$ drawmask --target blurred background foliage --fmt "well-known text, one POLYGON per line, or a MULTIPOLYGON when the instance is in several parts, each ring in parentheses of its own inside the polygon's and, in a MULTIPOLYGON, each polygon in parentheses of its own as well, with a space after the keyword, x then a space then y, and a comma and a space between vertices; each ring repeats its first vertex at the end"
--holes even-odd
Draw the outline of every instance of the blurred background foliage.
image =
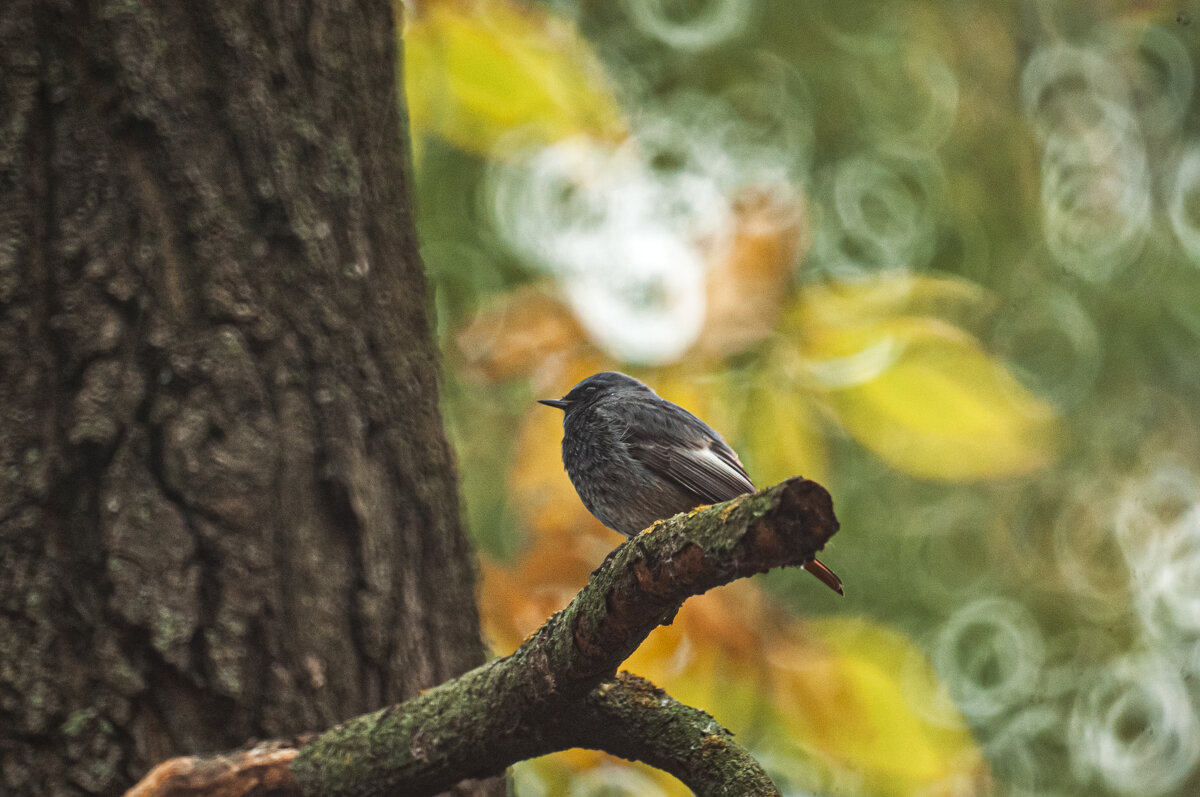
MULTIPOLYGON (((1200 398, 1200 130, 1193 94, 1200 30, 1191 2, 858 2, 770 0, 428 0, 405 4, 405 81, 418 174, 418 227, 436 298, 445 363, 445 411, 458 449, 467 513, 483 559, 482 610, 493 651, 504 655, 567 601, 620 538, 587 515, 560 466, 561 414, 535 404, 600 369, 626 370, 707 420, 731 442, 761 486, 801 473, 831 489, 843 527, 823 557, 846 581, 844 601, 796 572, 779 572, 689 601, 672 627, 658 630, 626 666, 712 714, 758 754, 787 795, 1186 794, 1200 793, 1200 486, 1195 406, 1200 398)), ((686 794, 667 776, 589 751, 571 751, 517 767, 520 795, 686 794)))

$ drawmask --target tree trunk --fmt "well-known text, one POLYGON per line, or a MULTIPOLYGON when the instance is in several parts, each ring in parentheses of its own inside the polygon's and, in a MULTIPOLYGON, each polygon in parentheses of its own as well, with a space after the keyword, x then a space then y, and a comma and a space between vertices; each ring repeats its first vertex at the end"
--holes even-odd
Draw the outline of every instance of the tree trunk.
POLYGON ((437 406, 437 365, 407 192, 410 182, 396 94, 394 27, 388 3, 300 2, 139 3, 7 0, 0 12, 0 789, 9 794, 118 793, 158 760, 179 753, 226 749, 252 737, 295 735, 406 698, 482 661, 470 552, 459 517, 454 470, 437 406))

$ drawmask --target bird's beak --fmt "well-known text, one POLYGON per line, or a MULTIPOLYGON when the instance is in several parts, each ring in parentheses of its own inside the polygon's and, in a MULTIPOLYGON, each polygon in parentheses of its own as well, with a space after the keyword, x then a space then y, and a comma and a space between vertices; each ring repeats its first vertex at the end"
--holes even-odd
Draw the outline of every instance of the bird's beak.
POLYGON ((539 403, 565 411, 567 407, 572 403, 563 399, 543 399, 537 401, 539 403))

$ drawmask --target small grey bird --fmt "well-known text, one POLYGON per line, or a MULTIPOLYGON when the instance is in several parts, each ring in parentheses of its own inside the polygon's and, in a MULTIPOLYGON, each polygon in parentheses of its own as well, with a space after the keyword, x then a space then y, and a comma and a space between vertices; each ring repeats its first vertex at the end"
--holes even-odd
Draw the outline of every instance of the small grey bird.
MULTIPOLYGON (((685 409, 660 397, 641 381, 619 372, 600 372, 580 382, 561 399, 539 399, 539 403, 564 410, 563 462, 571 481, 587 509, 606 526, 630 538, 657 521, 702 505, 721 502, 756 490, 736 454, 713 429, 685 409)), ((837 593, 844 595, 840 578, 816 558, 804 567, 837 593)))

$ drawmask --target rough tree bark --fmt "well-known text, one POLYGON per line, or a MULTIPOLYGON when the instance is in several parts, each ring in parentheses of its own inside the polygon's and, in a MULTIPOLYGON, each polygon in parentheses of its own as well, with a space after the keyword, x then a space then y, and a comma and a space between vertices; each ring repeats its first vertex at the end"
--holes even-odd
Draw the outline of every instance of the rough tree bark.
POLYGON ((8 0, 0 9, 0 790, 7 794, 117 793, 164 757, 315 729, 414 694, 482 662, 469 549, 458 515, 454 471, 437 408, 437 370, 409 204, 402 126, 396 103, 394 27, 389 4, 340 2, 130 3, 76 0, 8 0))

